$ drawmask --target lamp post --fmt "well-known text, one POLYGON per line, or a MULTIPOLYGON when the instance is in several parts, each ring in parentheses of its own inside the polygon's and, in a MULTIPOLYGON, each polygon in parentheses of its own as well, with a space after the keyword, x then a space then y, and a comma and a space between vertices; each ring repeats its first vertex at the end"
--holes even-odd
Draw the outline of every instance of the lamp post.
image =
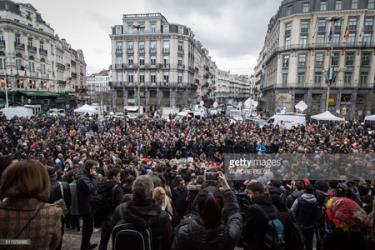
POLYGON ((140 69, 139 60, 140 56, 139 49, 139 31, 144 29, 146 27, 143 25, 137 24, 133 24, 132 28, 137 30, 136 43, 138 47, 137 52, 138 53, 137 56, 138 64, 137 69, 137 73, 138 91, 137 99, 138 105, 138 111, 140 115, 140 113, 140 79, 139 80, 140 73, 140 69))
MULTIPOLYGON (((331 85, 334 81, 334 69, 332 68, 332 64, 333 56, 332 58, 333 46, 333 39, 331 36, 329 55, 329 66, 327 74, 327 89, 326 106, 325 110, 328 111, 329 105, 330 89, 331 85)), ((334 28, 335 23, 342 19, 339 17, 333 17, 327 20, 331 23, 330 28, 330 35, 333 36, 334 28)))

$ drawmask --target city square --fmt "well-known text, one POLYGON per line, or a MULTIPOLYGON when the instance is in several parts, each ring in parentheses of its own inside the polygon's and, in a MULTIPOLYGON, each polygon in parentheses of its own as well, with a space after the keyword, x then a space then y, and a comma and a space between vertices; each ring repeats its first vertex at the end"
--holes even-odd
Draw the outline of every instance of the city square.
POLYGON ((207 2, 162 0, 120 1, 112 5, 95 1, 89 6, 83 1, 74 1, 75 5, 38 0, 23 2, 0 0, 0 249, 153 249, 178 250, 191 249, 298 250, 375 249, 375 45, 374 34, 375 0, 248 0, 207 2))

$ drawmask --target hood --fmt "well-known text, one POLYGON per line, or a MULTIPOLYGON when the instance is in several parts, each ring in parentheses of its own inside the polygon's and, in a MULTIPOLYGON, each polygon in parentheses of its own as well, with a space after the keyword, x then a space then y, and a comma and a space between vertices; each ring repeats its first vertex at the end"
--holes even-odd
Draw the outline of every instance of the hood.
POLYGON ((313 204, 317 202, 317 201, 316 197, 312 194, 308 194, 304 193, 303 195, 302 193, 302 197, 301 195, 302 199, 303 199, 307 202, 313 204))
POLYGON ((145 226, 145 223, 150 224, 151 220, 156 217, 160 216, 160 215, 162 211, 160 207, 161 206, 156 205, 154 201, 152 200, 145 200, 143 201, 130 201, 127 206, 127 214, 126 219, 139 226, 145 226))

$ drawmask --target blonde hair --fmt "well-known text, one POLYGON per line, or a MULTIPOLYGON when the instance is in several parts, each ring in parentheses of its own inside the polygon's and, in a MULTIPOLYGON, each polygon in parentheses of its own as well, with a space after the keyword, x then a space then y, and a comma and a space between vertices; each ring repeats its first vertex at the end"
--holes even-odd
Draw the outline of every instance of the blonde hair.
POLYGON ((161 196, 162 195, 166 195, 166 190, 165 192, 164 188, 160 187, 156 187, 153 192, 153 199, 157 199, 156 198, 161 196))

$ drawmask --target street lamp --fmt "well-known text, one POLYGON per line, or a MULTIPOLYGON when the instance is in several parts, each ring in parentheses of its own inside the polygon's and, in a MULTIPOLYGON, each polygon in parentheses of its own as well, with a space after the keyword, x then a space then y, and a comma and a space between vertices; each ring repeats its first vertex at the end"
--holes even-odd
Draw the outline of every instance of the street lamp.
POLYGON ((138 55, 137 57, 138 63, 137 72, 138 90, 138 97, 137 95, 138 103, 138 111, 140 115, 140 82, 139 76, 140 74, 140 69, 139 60, 140 56, 139 49, 139 31, 144 29, 145 27, 144 25, 138 24, 133 24, 132 27, 137 30, 136 43, 138 47, 137 51, 138 55))
MULTIPOLYGON (((330 88, 335 79, 335 73, 333 67, 332 69, 332 64, 333 56, 332 58, 333 46, 333 39, 334 38, 330 37, 330 42, 329 61, 329 66, 327 74, 327 90, 326 105, 326 109, 324 110, 328 111, 329 106, 330 88)), ((331 23, 330 28, 330 36, 333 36, 334 28, 335 23, 340 20, 341 20, 341 17, 333 17, 329 19, 326 19, 331 23)))

